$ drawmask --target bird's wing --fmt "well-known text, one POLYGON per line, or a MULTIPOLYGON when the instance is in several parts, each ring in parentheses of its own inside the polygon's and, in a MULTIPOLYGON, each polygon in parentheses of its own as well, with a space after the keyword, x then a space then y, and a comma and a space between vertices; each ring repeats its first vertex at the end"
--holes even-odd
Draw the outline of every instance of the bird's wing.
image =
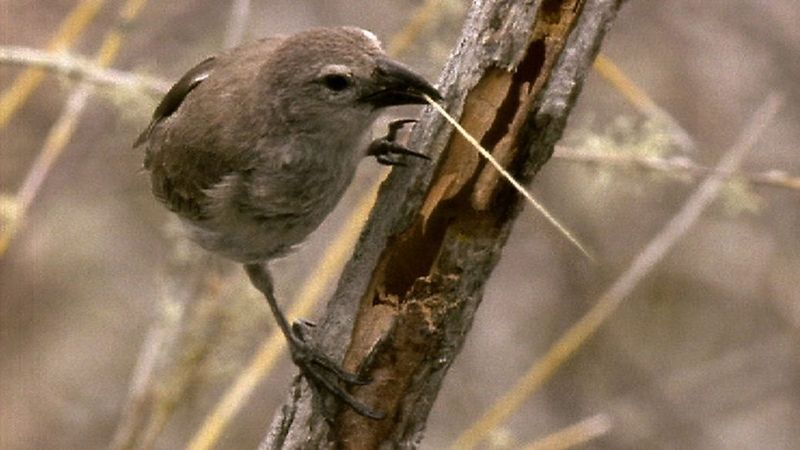
POLYGON ((253 87, 265 56, 280 42, 280 38, 267 38, 225 52, 205 60, 190 70, 170 89, 154 112, 151 123, 133 146, 145 145, 145 167, 151 174, 152 191, 169 209, 186 218, 200 220, 207 219, 209 202, 208 192, 222 183, 231 184, 237 176, 245 173, 252 168, 251 154, 241 150, 250 149, 241 144, 252 134, 245 104, 253 100, 253 87), (156 131, 163 127, 165 132, 156 131))
POLYGON ((134 143, 133 147, 136 148, 148 139, 159 122, 168 117, 177 110, 188 94, 191 91, 207 78, 211 73, 216 63, 216 56, 211 56, 202 61, 187 72, 179 81, 175 83, 163 98, 155 110, 150 123, 146 129, 140 134, 134 143))
MULTIPOLYGON (((172 210, 187 217, 198 218, 202 217, 202 211, 197 194, 196 189, 187 189, 164 172, 163 161, 165 155, 146 147, 144 166, 151 171, 151 177, 153 193, 160 199, 172 210)), ((165 119, 174 113, 184 101, 189 93, 201 83, 208 78, 216 64, 217 58, 213 56, 207 58, 188 71, 179 81, 174 84, 163 98, 153 113, 151 121, 147 127, 138 137, 132 146, 136 148, 148 141, 151 137, 156 127, 165 119)))

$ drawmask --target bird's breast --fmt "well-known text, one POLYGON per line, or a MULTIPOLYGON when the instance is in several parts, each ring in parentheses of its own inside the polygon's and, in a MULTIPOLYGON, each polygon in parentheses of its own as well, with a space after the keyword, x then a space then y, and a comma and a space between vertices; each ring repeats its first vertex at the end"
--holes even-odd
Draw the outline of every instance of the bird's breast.
POLYGON ((264 161, 245 173, 232 174, 207 192, 210 202, 211 218, 201 223, 196 223, 191 227, 194 240, 204 247, 240 261, 264 260, 283 254, 301 242, 320 225, 340 200, 352 179, 358 162, 358 158, 343 157, 330 159, 310 157, 298 158, 305 151, 294 151, 292 157, 273 157, 264 161))

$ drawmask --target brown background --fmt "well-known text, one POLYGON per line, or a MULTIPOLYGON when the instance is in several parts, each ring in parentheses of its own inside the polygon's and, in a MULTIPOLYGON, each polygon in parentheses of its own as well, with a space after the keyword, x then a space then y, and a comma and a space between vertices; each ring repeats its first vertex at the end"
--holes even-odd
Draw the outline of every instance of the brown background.
MULTIPOLYGON (((492 437, 486 448, 513 448, 597 413, 609 414, 615 428, 591 448, 792 449, 800 447, 800 191, 739 183, 731 186, 586 347, 492 437)), ((148 327, 159 313, 159 285, 172 241, 167 238, 167 214, 150 198, 139 155, 129 147, 154 104, 102 92, 94 96, 72 141, 46 181, 0 265, 0 442, 2 449, 105 448, 111 439, 126 397, 130 375, 148 327)), ((665 144, 612 86, 593 73, 567 128, 564 144, 575 149, 597 141, 607 150, 684 156, 710 166, 731 145, 755 109, 771 91, 787 96, 783 109, 744 164, 745 171, 781 170, 800 176, 800 9, 794 0, 629 1, 608 36, 603 51, 694 137, 698 150, 685 156, 665 144)), ((524 211, 492 280, 465 349, 453 367, 431 415, 424 448, 443 448, 483 413, 613 281, 682 204, 696 184, 686 177, 552 160, 533 183, 532 192, 599 255, 602 264, 591 266, 535 212, 524 211)), ((195 62, 221 48, 230 7, 228 2, 201 0, 170 2, 151 0, 128 33, 115 67, 174 80, 195 62)), ((264 305, 253 296, 232 304, 232 332, 223 333, 215 356, 168 423, 156 448, 182 448, 271 324, 264 305)), ((321 25, 350 24, 372 29, 386 42, 402 28, 420 2, 407 0, 295 1, 254 1, 247 35, 253 37, 321 25)), ((0 193, 11 196, 20 186, 74 82, 50 76, 0 134, 0 193)), ((74 0, 0 0, 1 44, 43 48, 74 0)), ((285 357, 225 435, 219 449, 255 448, 294 371, 285 357)), ((457 37, 465 4, 441 1, 441 15, 402 58, 434 80, 457 37)), ((352 189, 338 210, 298 253, 274 264, 280 298, 290 298, 363 189, 352 189)), ((74 51, 91 57, 122 1, 109 1, 74 51)), ((355 185, 363 188, 381 170, 374 161, 363 162, 355 185)), ((0 88, 5 89, 22 69, 0 65, 0 88)))

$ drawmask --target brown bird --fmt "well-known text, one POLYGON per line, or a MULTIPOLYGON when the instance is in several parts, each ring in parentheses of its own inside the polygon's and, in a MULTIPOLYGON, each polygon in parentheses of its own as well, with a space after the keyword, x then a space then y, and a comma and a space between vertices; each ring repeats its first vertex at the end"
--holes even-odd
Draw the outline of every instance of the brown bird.
POLYGON ((363 384, 369 381, 347 372, 305 340, 300 327, 291 327, 277 305, 267 261, 285 255, 317 228, 338 202, 352 179, 359 160, 370 154, 383 164, 402 164, 405 156, 426 157, 395 142, 397 130, 412 119, 391 122, 388 136, 369 142, 370 128, 384 106, 425 103, 424 94, 438 100, 441 96, 425 79, 385 55, 377 38, 370 32, 354 27, 316 28, 287 37, 272 37, 250 43, 209 58, 192 68, 171 88, 155 110, 151 122, 133 145, 145 149, 144 167, 150 172, 153 195, 181 218, 190 238, 206 249, 242 263, 251 281, 265 296, 279 326, 288 341, 293 360, 313 387, 327 390, 365 416, 379 419, 383 415, 358 401, 347 392, 341 384, 363 384))

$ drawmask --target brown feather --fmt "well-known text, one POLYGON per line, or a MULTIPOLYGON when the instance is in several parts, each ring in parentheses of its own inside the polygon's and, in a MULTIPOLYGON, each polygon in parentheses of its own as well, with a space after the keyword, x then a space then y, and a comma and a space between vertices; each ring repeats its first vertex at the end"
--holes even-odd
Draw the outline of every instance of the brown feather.
POLYGON ((152 192, 172 211, 190 220, 204 220, 207 216, 208 197, 205 191, 220 183, 225 176, 246 169, 247 163, 239 150, 245 123, 229 116, 244 113, 251 98, 259 69, 280 39, 268 38, 208 58, 191 69, 170 89, 154 112, 151 122, 133 146, 145 145, 145 167, 151 174, 152 192), (202 95, 192 95, 202 90, 202 95))

